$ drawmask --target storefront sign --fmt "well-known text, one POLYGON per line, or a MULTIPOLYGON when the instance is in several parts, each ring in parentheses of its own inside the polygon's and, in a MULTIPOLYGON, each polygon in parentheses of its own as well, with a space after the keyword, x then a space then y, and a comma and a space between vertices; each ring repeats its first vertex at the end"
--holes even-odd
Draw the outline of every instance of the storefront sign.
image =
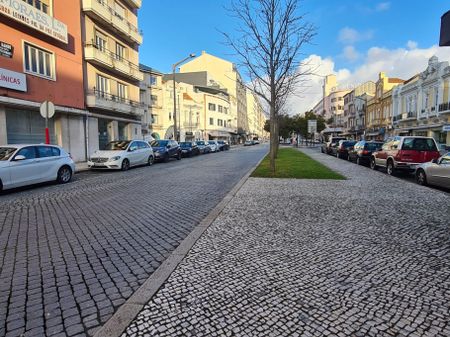
POLYGON ((63 23, 21 0, 0 0, 0 14, 3 14, 32 28, 37 30, 56 39, 65 43, 68 43, 68 35, 67 26, 63 23))
POLYGON ((14 72, 6 69, 0 68, 0 87, 26 92, 27 91, 26 76, 25 74, 21 73, 14 72))
POLYGON ((442 130, 444 132, 450 132, 450 124, 446 124, 448 125, 443 125, 442 130))
POLYGON ((13 46, 7 43, 0 41, 0 56, 6 57, 8 58, 12 58, 13 56, 13 50, 14 50, 13 46))

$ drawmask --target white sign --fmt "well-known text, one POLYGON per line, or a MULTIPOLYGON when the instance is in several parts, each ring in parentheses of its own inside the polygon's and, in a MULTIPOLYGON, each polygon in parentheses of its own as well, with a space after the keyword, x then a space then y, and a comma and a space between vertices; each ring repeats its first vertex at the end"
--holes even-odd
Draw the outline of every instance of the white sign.
POLYGON ((443 125, 442 130, 444 132, 450 132, 450 124, 446 124, 448 125, 443 125))
POLYGON ((309 133, 313 134, 317 132, 317 120, 308 120, 308 133, 309 133))
POLYGON ((26 92, 27 91, 26 76, 25 74, 21 73, 14 72, 6 69, 0 68, 0 87, 26 92))
POLYGON ((63 23, 21 0, 0 0, 0 14, 3 14, 9 17, 41 32, 67 44, 68 42, 68 33, 67 26, 63 23))
POLYGON ((51 118, 54 116, 55 112, 55 108, 53 103, 49 101, 46 101, 42 103, 40 107, 40 113, 43 118, 51 118))

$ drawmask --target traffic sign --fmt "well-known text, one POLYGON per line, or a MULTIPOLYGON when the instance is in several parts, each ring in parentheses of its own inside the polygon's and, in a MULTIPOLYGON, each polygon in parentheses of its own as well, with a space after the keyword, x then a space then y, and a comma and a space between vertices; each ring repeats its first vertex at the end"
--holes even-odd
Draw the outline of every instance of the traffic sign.
POLYGON ((54 116, 55 112, 55 108, 53 103, 49 101, 46 101, 42 103, 40 107, 40 113, 43 118, 51 118, 54 116))

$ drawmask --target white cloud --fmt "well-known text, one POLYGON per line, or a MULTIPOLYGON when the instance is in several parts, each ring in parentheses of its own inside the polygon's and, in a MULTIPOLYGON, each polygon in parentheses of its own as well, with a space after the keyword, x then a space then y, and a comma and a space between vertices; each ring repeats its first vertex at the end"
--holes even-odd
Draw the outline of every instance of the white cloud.
POLYGON ((354 62, 358 60, 360 57, 360 55, 353 46, 347 46, 343 49, 343 53, 342 55, 344 58, 345 59, 350 62, 354 62))
POLYGON ((415 41, 409 40, 407 43, 407 45, 408 49, 413 50, 411 49, 416 49, 418 47, 418 43, 415 41))
POLYGON ((378 4, 377 3, 376 10, 377 11, 386 11, 390 9, 391 3, 389 2, 382 2, 378 4))
POLYGON ((450 48, 443 48, 435 45, 424 49, 414 48, 414 43, 408 43, 408 49, 404 48, 390 49, 375 47, 370 48, 364 56, 364 61, 353 70, 342 68, 338 69, 333 59, 328 57, 326 58, 316 55, 311 55, 302 62, 318 68, 317 76, 309 76, 305 79, 309 81, 297 89, 297 95, 292 97, 289 101, 289 109, 291 114, 302 113, 313 108, 317 102, 321 99, 322 95, 323 76, 333 73, 337 75, 338 82, 341 87, 347 88, 356 86, 370 80, 375 82, 377 81, 379 72, 385 72, 387 76, 400 78, 406 80, 410 78, 416 74, 425 70, 428 64, 428 60, 431 56, 436 55, 440 61, 446 61, 450 62, 450 48))
POLYGON ((371 31, 360 32, 352 28, 346 27, 345 27, 339 31, 338 40, 343 43, 346 44, 350 45, 360 41, 364 41, 369 40, 373 38, 373 31, 369 30, 371 31))

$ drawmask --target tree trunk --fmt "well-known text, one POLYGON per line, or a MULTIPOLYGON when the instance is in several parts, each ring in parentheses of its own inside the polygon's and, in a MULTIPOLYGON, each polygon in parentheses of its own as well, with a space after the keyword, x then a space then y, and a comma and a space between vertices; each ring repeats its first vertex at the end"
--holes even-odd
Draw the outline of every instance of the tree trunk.
POLYGON ((272 103, 270 107, 270 169, 272 174, 275 174, 275 162, 277 146, 276 142, 277 132, 276 133, 277 125, 277 118, 275 114, 275 110, 274 103, 272 103))

